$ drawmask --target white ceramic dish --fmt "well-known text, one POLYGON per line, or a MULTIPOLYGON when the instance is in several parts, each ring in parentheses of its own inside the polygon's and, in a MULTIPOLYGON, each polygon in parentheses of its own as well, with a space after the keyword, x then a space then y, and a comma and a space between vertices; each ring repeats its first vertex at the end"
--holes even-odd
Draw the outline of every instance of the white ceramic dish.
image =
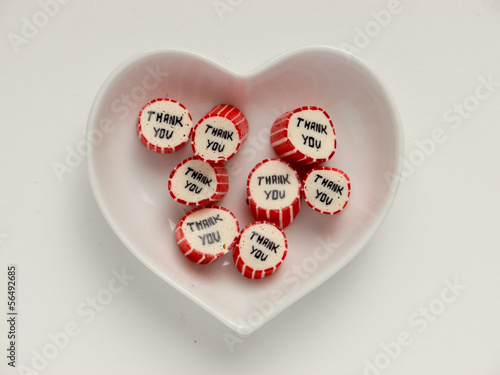
POLYGON ((88 156, 90 180, 97 202, 110 226, 132 253, 162 278, 240 334, 248 334, 325 281, 349 262, 364 246, 380 225, 390 208, 396 193, 397 182, 387 183, 387 174, 399 175, 403 150, 400 118, 392 98, 374 73, 360 60, 341 50, 323 47, 315 47, 295 51, 280 56, 250 73, 239 74, 197 54, 176 50, 162 50, 143 53, 126 61, 107 78, 97 95, 90 113, 87 131, 95 146, 88 156), (304 204, 296 220, 285 230, 289 243, 288 257, 277 273, 263 280, 250 280, 242 277, 234 266, 230 253, 210 265, 199 265, 189 262, 178 249, 173 234, 173 227, 188 209, 172 200, 167 190, 168 175, 176 164, 193 153, 188 145, 174 154, 158 154, 146 149, 136 135, 136 120, 141 107, 150 99, 166 97, 180 101, 189 109, 195 123, 214 106, 221 103, 233 104, 243 111, 250 124, 249 138, 237 155, 226 164, 230 177, 230 190, 220 204, 234 212, 242 228, 253 220, 246 204, 245 182, 252 167, 263 159, 275 156, 269 141, 269 130, 274 120, 285 111, 306 105, 320 106, 331 115, 337 133, 338 145, 336 155, 326 164, 340 168, 351 176, 352 194, 345 211, 333 217, 317 213, 304 204))

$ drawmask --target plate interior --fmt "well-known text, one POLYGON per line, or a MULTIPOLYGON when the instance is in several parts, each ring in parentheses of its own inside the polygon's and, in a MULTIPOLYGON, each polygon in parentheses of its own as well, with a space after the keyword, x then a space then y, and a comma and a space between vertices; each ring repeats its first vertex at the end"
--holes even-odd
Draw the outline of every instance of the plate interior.
POLYGON ((101 210, 116 234, 137 257, 162 278, 240 334, 249 334, 337 272, 359 252, 382 222, 394 198, 397 182, 387 178, 399 174, 402 139, 400 120, 390 96, 376 77, 364 63, 342 51, 328 48, 312 48, 283 55, 249 74, 238 74, 196 54, 180 51, 167 50, 144 53, 125 62, 112 73, 99 91, 89 117, 88 132, 96 141, 89 155, 89 170, 92 187, 101 210), (168 177, 174 166, 193 154, 189 144, 176 153, 164 155, 147 150, 140 142, 136 133, 136 122, 139 111, 146 102, 159 97, 166 97, 180 101, 189 109, 195 123, 214 106, 221 103, 233 104, 243 111, 249 121, 250 129, 248 140, 236 156, 226 164, 230 177, 229 194, 218 204, 231 210, 239 220, 241 228, 254 221, 246 204, 245 180, 253 166, 265 158, 276 157, 269 143, 270 128, 276 118, 286 111, 305 105, 320 106, 331 115, 337 135, 337 152, 327 165, 343 169, 352 181, 351 198, 344 212, 334 216, 323 215, 313 211, 304 202, 297 218, 285 231, 289 244, 288 256, 277 273, 263 280, 249 280, 241 276, 235 268, 230 253, 210 265, 197 265, 187 260, 177 248, 173 232, 176 223, 190 208, 174 202, 167 191, 168 177))

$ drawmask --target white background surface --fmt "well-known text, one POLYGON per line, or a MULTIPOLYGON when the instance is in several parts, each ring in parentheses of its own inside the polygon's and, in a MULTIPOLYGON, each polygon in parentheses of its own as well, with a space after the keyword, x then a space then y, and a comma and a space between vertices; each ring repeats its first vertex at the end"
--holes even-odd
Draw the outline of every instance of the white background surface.
POLYGON ((71 2, 60 6, 40 29, 27 38, 22 29, 25 19, 44 21, 39 3, 21 3, 3 0, 0 4, 0 110, 2 115, 0 145, 0 270, 2 311, 6 310, 7 264, 18 265, 17 370, 7 366, 5 346, 7 339, 6 312, 1 318, 1 373, 86 374, 234 373, 397 374, 498 374, 500 370, 500 272, 500 239, 499 158, 500 126, 500 0, 405 2, 391 7, 387 1, 356 2, 342 1, 222 1, 228 8, 217 11, 213 1, 71 2), (82 139, 91 102, 104 79, 125 58, 151 48, 181 48, 199 52, 238 71, 248 71, 282 52, 313 44, 349 48, 376 71, 392 92, 400 111, 405 131, 405 168, 399 193, 388 217, 369 245, 343 270, 253 334, 241 339, 224 325, 154 275, 123 246, 105 222, 95 202, 88 182, 86 162, 74 156, 71 171, 58 178, 52 167, 57 163, 65 164, 82 139), (135 277, 91 318, 81 310, 113 280, 113 269, 135 277), (55 353, 49 349, 52 337, 69 325, 76 326, 76 334, 55 353), (463 289, 442 293, 449 283, 458 283, 463 289), (405 346, 398 350, 393 342, 406 333, 405 346), (42 365, 37 354, 46 351, 52 358, 42 365), (16 47, 11 32, 26 40, 16 47), (429 142, 442 129, 441 143, 429 142), (425 155, 417 146, 428 145, 425 155), (373 36, 360 37, 360 30, 373 36), (425 318, 422 308, 430 309, 425 318))

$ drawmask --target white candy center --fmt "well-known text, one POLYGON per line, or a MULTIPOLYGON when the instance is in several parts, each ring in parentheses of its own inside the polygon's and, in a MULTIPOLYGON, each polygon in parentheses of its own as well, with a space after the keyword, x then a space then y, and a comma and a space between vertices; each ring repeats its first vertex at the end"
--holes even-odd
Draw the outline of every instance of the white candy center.
POLYGON ((190 160, 178 168, 172 177, 171 182, 171 189, 173 194, 177 197, 186 201, 191 202, 199 201, 211 197, 216 191, 217 184, 215 171, 209 163, 201 160, 190 160))
POLYGON ((182 226, 185 237, 189 244, 194 248, 204 253, 214 255, 221 252, 226 252, 238 233, 236 221, 232 215, 228 212, 223 210, 211 208, 206 208, 194 212, 186 218, 182 226))
POLYGON ((333 213, 343 208, 348 198, 348 181, 343 174, 336 171, 326 170, 318 170, 309 174, 304 184, 304 191, 306 199, 319 210, 333 213))
POLYGON ((142 132, 146 139, 151 143, 161 147, 174 147, 188 140, 192 126, 192 122, 189 117, 187 109, 182 108, 178 103, 162 100, 155 102, 144 108, 140 118, 142 132))
POLYGON ((322 111, 318 110, 305 110, 293 114, 289 119, 288 130, 288 137, 294 146, 304 154, 317 159, 321 159, 328 158, 334 150, 335 135, 328 119, 322 111))
POLYGON ((252 174, 249 185, 251 195, 258 206, 267 209, 280 209, 284 207, 290 206, 299 195, 300 182, 297 180, 295 171, 286 164, 277 160, 272 160, 263 164, 256 170, 252 174))
POLYGON ((195 132, 195 146, 196 154, 205 159, 215 161, 224 160, 236 152, 237 146, 239 142, 239 136, 235 126, 231 121, 223 117, 210 117, 197 126, 195 132))
POLYGON ((285 249, 285 240, 281 231, 271 224, 263 223, 262 224, 252 225, 242 233, 239 242, 240 252, 240 256, 246 265, 256 270, 264 270, 277 264, 282 260, 285 249))

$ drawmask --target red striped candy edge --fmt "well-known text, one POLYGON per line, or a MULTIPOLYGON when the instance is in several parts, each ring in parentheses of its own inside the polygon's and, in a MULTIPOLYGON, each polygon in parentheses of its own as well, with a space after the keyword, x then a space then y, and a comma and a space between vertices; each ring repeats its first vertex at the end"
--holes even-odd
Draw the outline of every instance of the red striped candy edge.
POLYGON ((272 223, 265 221, 257 221, 247 225, 240 233, 239 239, 243 233, 251 227, 255 225, 266 224, 272 225, 279 229, 283 235, 285 242, 285 250, 281 259, 275 266, 262 270, 256 270, 246 265, 240 255, 241 249, 240 251, 239 242, 236 245, 233 252, 233 260, 236 267, 241 274, 246 277, 250 279, 260 279, 268 276, 274 273, 280 266, 283 262, 287 255, 288 246, 288 242, 286 236, 282 230, 276 225, 272 223))
POLYGON ((331 167, 325 166, 317 167, 310 170, 305 176, 302 183, 301 190, 301 194, 308 205, 314 210, 323 214, 332 215, 340 213, 346 206, 349 200, 351 193, 351 184, 350 179, 347 174, 343 171, 339 169, 331 167), (312 202, 306 198, 305 191, 305 183, 310 174, 314 172, 320 170, 324 170, 333 171, 337 172, 341 174, 346 178, 347 182, 348 192, 347 199, 342 208, 334 212, 330 212, 322 210, 314 206, 312 202))
POLYGON ((194 153, 201 158, 202 157, 196 153, 195 145, 196 141, 196 129, 202 122, 211 117, 224 117, 233 123, 238 133, 238 143, 235 152, 225 158, 215 160, 203 158, 205 160, 215 162, 222 162, 230 160, 238 152, 242 145, 246 140, 248 135, 249 129, 248 121, 242 112, 237 108, 228 104, 221 104, 216 106, 211 110, 202 118, 198 121, 193 130, 191 142, 191 146, 194 153))
POLYGON ((278 118, 274 123, 271 129, 271 144, 277 155, 282 159, 299 166, 314 165, 330 160, 335 153, 337 145, 336 135, 334 127, 331 119, 327 112, 320 108, 315 106, 304 106, 291 111, 287 112, 278 118), (288 123, 293 114, 306 110, 318 110, 323 112, 327 118, 335 136, 333 152, 326 158, 314 158, 303 153, 294 146, 288 137, 288 123))
POLYGON ((247 180, 247 193, 248 203, 252 214, 256 220, 268 221, 276 225, 282 229, 286 228, 296 217, 301 207, 301 192, 300 187, 296 198, 291 205, 278 209, 266 209, 257 205, 257 204, 252 196, 250 189, 250 179, 253 174, 261 165, 270 161, 277 160, 287 165, 293 170, 298 181, 300 181, 298 173, 289 163, 280 159, 273 158, 269 158, 263 160, 254 167, 250 173, 247 180))
POLYGON ((226 208, 218 206, 208 206, 211 208, 222 210, 228 212, 233 218, 236 224, 238 234, 235 237, 229 246, 223 251, 216 254, 207 254, 200 250, 193 247, 186 238, 184 231, 181 228, 190 215, 197 211, 207 207, 197 207, 185 214, 178 223, 175 230, 175 236, 178 246, 181 251, 189 260, 198 264, 208 264, 218 259, 230 251, 235 247, 239 237, 239 222, 234 214, 226 208))
POLYGON ((177 202, 186 205, 198 205, 203 206, 211 204, 220 201, 226 194, 229 188, 229 179, 227 171, 223 163, 213 163, 205 161, 195 155, 184 160, 173 169, 169 177, 168 185, 168 189, 171 197, 177 202), (209 164, 214 169, 216 177, 216 190, 212 196, 198 201, 187 201, 177 197, 173 193, 171 187, 171 182, 172 178, 179 168, 191 160, 201 160, 209 164))
POLYGON ((179 144, 174 147, 161 147, 147 140, 142 131, 142 126, 140 122, 141 117, 144 110, 150 105, 156 102, 161 101, 167 101, 172 102, 178 104, 182 108, 187 111, 189 118, 192 123, 192 119, 191 115, 185 106, 181 103, 171 99, 165 98, 160 98, 149 101, 142 109, 139 114, 137 122, 137 131, 139 138, 143 145, 149 149, 158 153, 166 154, 174 152, 178 150, 184 146, 188 141, 192 131, 191 127, 190 133, 185 141, 179 144))

